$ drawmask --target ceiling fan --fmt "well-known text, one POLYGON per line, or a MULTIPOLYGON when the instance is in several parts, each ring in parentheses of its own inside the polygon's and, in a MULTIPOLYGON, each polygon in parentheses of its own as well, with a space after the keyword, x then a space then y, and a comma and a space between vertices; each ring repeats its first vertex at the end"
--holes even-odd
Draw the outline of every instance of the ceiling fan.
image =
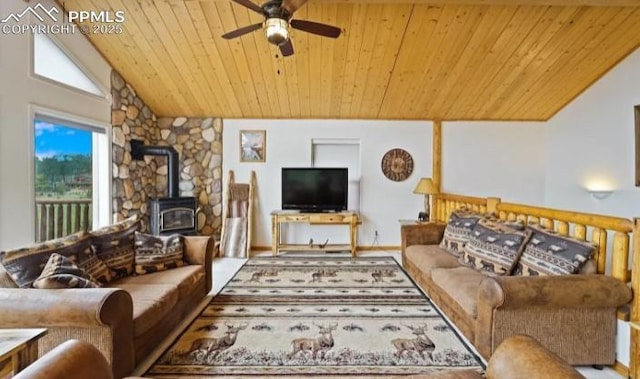
POLYGON ((292 19, 294 12, 308 1, 306 0, 270 0, 259 6, 249 0, 232 0, 232 1, 266 17, 264 22, 242 27, 221 36, 226 39, 232 39, 254 31, 263 28, 269 42, 278 46, 283 56, 291 56, 294 52, 289 33, 289 27, 325 37, 336 38, 341 34, 341 30, 337 27, 321 23, 303 20, 292 19))

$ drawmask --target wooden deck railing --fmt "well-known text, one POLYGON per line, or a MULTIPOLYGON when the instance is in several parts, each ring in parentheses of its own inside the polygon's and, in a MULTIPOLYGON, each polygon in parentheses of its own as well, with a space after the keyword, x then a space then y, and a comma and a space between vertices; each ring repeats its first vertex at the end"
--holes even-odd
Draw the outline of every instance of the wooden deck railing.
POLYGON ((91 199, 72 200, 52 200, 36 199, 36 241, 40 242, 61 237, 83 230, 90 230, 92 225, 92 203, 91 199))

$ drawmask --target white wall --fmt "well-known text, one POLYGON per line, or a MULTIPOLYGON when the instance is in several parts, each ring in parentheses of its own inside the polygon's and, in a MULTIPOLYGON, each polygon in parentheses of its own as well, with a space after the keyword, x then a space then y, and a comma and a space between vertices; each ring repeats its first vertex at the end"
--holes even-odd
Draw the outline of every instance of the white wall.
MULTIPOLYGON (((248 180, 250 170, 256 170, 257 175, 259 200, 256 210, 257 225, 253 243, 254 246, 271 246, 271 225, 269 215, 271 211, 281 209, 281 167, 303 167, 311 165, 312 138, 358 139, 360 143, 361 167, 360 200, 363 223, 359 229, 359 246, 370 246, 373 242, 375 229, 379 232, 379 246, 400 246, 399 219, 415 219, 422 208, 424 198, 412 192, 420 177, 431 176, 432 160, 431 144, 432 122, 337 120, 251 120, 225 119, 223 128, 223 169, 226 175, 229 169, 235 170, 236 180, 240 182, 248 180), (393 148, 403 148, 412 155, 415 165, 413 173, 410 178, 402 182, 394 182, 387 179, 381 171, 381 159, 385 152, 393 148), (240 129, 266 129, 266 163, 239 163, 239 133, 240 129)), ((309 229, 298 233, 290 230, 297 242, 307 241, 309 237, 322 243, 328 237, 344 238, 343 243, 347 241, 346 227, 340 231, 323 226, 309 229)))
MULTIPOLYGON (((16 247, 31 243, 34 238, 33 191, 33 127, 31 123, 30 104, 110 124, 110 100, 72 90, 32 76, 31 49, 31 34, 12 35, 0 33, 0 115, 0 249, 16 247)), ((108 93, 110 86, 110 75, 111 69, 83 35, 77 34, 53 36, 84 66, 108 93)), ((27 3, 21 0, 1 0, 0 5, 0 17, 5 18, 10 12, 21 12, 27 6, 35 3, 27 3)), ((43 0, 39 2, 49 10, 55 3, 50 0, 43 0)), ((34 22, 23 19, 22 23, 34 22)))
MULTIPOLYGON (((629 218, 640 217, 640 188, 635 187, 635 156, 634 105, 640 105, 640 50, 637 50, 561 111, 547 123, 547 141, 545 154, 547 158, 545 196, 547 206, 552 207, 619 216, 629 218), (584 188, 594 185, 616 190, 610 197, 602 200, 593 199, 584 188)), ((619 322, 617 354, 617 361, 629 366, 629 329, 626 323, 619 322)))
POLYGON ((622 62, 548 122, 548 129, 546 183, 545 190, 547 205, 557 206, 584 211, 608 214, 631 218, 640 216, 640 188, 635 187, 635 156, 634 105, 640 105, 640 49, 622 62), (615 190, 612 196, 604 200, 594 200, 584 189, 593 182, 615 190))
POLYGON ((545 164, 545 123, 539 122, 443 122, 442 145, 442 192, 483 197, 499 197, 504 201, 540 205, 544 203, 545 164))

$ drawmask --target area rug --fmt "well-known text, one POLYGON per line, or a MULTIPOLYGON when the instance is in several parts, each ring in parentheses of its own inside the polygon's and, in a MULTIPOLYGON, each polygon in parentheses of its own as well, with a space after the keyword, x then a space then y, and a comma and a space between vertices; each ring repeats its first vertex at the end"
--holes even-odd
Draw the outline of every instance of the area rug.
POLYGON ((199 378, 223 376, 343 375, 347 376, 400 375, 427 373, 444 369, 482 369, 482 364, 392 257, 266 257, 250 259, 145 375, 156 378, 199 378))

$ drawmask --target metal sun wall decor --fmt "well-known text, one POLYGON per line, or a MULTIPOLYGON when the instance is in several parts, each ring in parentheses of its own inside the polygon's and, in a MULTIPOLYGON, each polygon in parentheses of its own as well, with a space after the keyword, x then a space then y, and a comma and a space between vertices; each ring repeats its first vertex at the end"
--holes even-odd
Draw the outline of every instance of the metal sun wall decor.
POLYGON ((414 167, 413 159, 410 153, 405 150, 398 148, 394 148, 385 153, 381 162, 382 173, 389 179, 397 182, 406 180, 412 174, 414 167))

